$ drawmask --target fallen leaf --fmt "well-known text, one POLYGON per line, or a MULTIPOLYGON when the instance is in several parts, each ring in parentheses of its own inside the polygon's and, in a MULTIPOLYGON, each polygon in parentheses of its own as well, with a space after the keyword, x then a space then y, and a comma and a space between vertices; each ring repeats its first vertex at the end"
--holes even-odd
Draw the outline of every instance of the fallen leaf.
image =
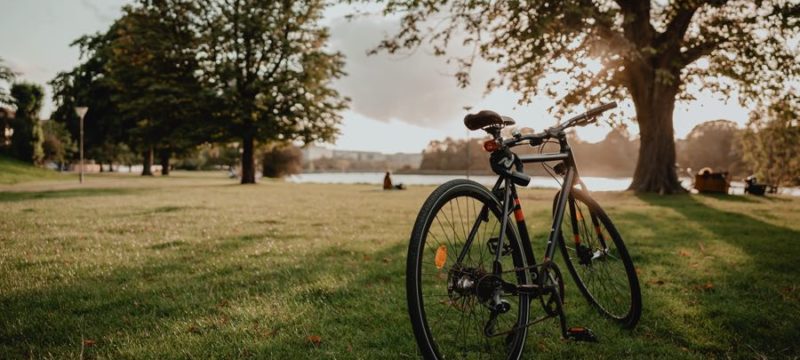
POLYGON ((92 339, 84 339, 83 342, 83 346, 86 347, 91 347, 95 345, 96 343, 96 341, 92 339))
POLYGON ((714 285, 712 283, 708 282, 703 286, 705 290, 706 289, 709 290, 714 288, 714 285))
POLYGON ((319 347, 321 343, 321 337, 316 335, 312 335, 307 337, 307 340, 311 342, 315 347, 319 347))
POLYGON ((699 248, 700 252, 704 255, 709 255, 706 252, 705 248, 703 244, 704 243, 698 243, 699 248))
POLYGON ((684 250, 680 250, 678 253, 679 256, 688 257, 692 256, 690 254, 690 253, 684 250))
POLYGON ((653 285, 663 285, 665 282, 662 280, 651 280, 646 283, 653 285))

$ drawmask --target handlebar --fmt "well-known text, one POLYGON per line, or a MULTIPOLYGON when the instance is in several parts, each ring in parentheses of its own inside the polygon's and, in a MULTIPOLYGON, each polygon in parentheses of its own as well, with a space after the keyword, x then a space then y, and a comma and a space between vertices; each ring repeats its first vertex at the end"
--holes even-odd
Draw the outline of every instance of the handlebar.
POLYGON ((596 120, 596 117, 606 111, 617 107, 617 102, 610 102, 591 109, 566 121, 564 124, 551 127, 539 133, 527 135, 514 134, 516 135, 509 139, 503 140, 499 137, 495 138, 496 145, 501 145, 502 151, 492 151, 490 163, 494 172, 511 179, 511 181, 520 186, 527 186, 531 180, 530 176, 522 172, 522 164, 517 156, 507 148, 527 143, 532 146, 536 146, 540 145, 550 138, 563 137, 563 131, 569 127, 578 126, 584 126, 589 124, 596 120))
POLYGON ((569 119, 563 124, 550 127, 539 133, 534 134, 517 136, 502 142, 504 146, 512 146, 519 145, 527 139, 532 147, 542 144, 545 140, 556 137, 561 133, 568 128, 576 126, 585 126, 595 121, 597 116, 606 111, 617 107, 617 102, 610 102, 591 109, 579 115, 569 119))

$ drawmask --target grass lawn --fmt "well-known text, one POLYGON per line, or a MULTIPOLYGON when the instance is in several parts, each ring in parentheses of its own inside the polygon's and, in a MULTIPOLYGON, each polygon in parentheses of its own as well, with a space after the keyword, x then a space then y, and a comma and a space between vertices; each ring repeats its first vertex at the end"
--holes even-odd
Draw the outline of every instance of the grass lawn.
MULTIPOLYGON (((433 187, 411 187, 408 191, 382 192, 378 186, 293 184, 269 181, 243 187, 219 174, 177 172, 169 178, 93 174, 81 188, 74 181, 0 186, 0 358, 278 358, 415 358, 417 353, 405 306, 404 275, 406 246, 417 211, 433 187)), ((601 339, 597 345, 560 341, 555 320, 531 328, 524 354, 525 358, 788 358, 800 353, 800 199, 776 197, 638 196, 628 193, 596 193, 596 198, 604 205, 622 233, 639 270, 644 300, 643 318, 635 331, 622 331, 589 310, 568 278, 566 304, 571 324, 592 327, 601 339)), ((523 190, 522 199, 537 249, 542 248, 553 190, 523 190)))
POLYGON ((34 167, 29 164, 1 155, 0 156, 0 184, 14 184, 22 182, 39 181, 43 180, 64 179, 66 176, 57 172, 50 170, 34 167))

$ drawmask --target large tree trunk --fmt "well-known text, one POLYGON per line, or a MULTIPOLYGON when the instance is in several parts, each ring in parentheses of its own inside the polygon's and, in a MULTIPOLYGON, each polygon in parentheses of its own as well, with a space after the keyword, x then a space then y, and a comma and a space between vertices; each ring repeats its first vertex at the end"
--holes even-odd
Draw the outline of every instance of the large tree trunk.
POLYGON ((170 172, 170 163, 171 151, 167 149, 163 149, 159 151, 160 164, 162 169, 161 172, 162 176, 168 176, 170 172))
POLYGON ((255 184, 255 172, 254 149, 254 138, 250 135, 245 135, 243 139, 243 148, 241 161, 242 169, 241 184, 255 184))
POLYGON ((638 192, 651 192, 663 194, 682 193, 686 191, 679 182, 676 171, 676 156, 673 123, 673 115, 677 86, 658 84, 651 79, 650 84, 640 87, 641 91, 632 91, 633 99, 635 104, 640 133, 640 145, 637 163, 632 183, 628 189, 638 192))
POLYGON ((144 176, 151 176, 153 175, 152 171, 153 155, 153 150, 152 148, 148 148, 147 150, 143 152, 143 167, 141 175, 144 176))

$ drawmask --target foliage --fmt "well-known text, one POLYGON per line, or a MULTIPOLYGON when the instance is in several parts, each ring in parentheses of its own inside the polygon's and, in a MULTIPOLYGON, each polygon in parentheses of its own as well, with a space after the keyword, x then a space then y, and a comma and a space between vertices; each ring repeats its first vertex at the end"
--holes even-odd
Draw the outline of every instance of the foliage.
POLYGON ((206 143, 199 146, 179 157, 175 165, 175 169, 194 170, 217 170, 222 168, 230 170, 237 166, 240 160, 240 149, 238 144, 216 144, 206 143))
POLYGON ((261 156, 262 164, 262 172, 263 176, 271 178, 279 178, 300 173, 303 166, 303 159, 301 150, 296 146, 289 144, 275 144, 264 149, 261 156))
POLYGON ((78 149, 77 145, 72 139, 64 123, 55 122, 51 120, 41 122, 44 135, 44 140, 42 145, 44 156, 43 160, 56 163, 62 166, 78 149))
POLYGON ((741 137, 745 161, 755 173, 760 181, 772 185, 781 185, 800 184, 800 101, 796 94, 788 94, 761 110, 752 112, 747 127, 741 137))
POLYGON ((709 166, 715 171, 727 172, 738 175, 744 175, 741 146, 738 139, 740 131, 734 122, 727 120, 716 120, 702 123, 694 127, 684 140, 678 142, 678 165, 684 169, 690 169, 692 173, 709 166))
POLYGON ((39 117, 44 98, 44 91, 42 87, 38 85, 29 83, 15 83, 11 89, 10 94, 13 99, 13 103, 16 108, 16 113, 12 123, 13 134, 11 139, 12 153, 17 159, 39 165, 42 163, 44 156, 42 145, 44 138, 39 117))
POLYGON ((797 20, 800 16, 800 5, 778 0, 754 2, 747 0, 653 2, 636 0, 596 1, 514 1, 480 2, 464 0, 390 0, 385 2, 384 13, 402 16, 400 31, 382 42, 378 48, 393 53, 416 48, 426 42, 432 43, 436 55, 448 55, 460 66, 456 75, 461 85, 468 85, 470 68, 479 57, 499 65, 498 76, 487 83, 489 90, 502 85, 522 94, 524 102, 543 92, 551 96, 560 96, 558 103, 561 114, 577 104, 595 103, 630 96, 634 102, 642 140, 632 188, 637 191, 669 193, 682 191, 676 176, 672 118, 675 100, 692 98, 689 89, 704 88, 728 94, 735 88, 744 99, 768 99, 789 86, 796 86, 800 72, 800 58, 796 49, 787 44, 800 33, 797 20), (569 79, 562 84, 572 89, 563 95, 547 89, 559 88, 561 76, 546 77, 555 71, 569 79), (465 56, 453 54, 453 43, 460 43, 471 49, 465 56), (602 65, 599 70, 589 66, 594 60, 602 65))
POLYGON ((52 120, 65 124, 72 138, 80 142, 80 120, 75 111, 76 106, 85 106, 89 108, 84 118, 84 149, 86 154, 93 154, 102 153, 102 148, 111 144, 128 141, 128 126, 123 122, 117 105, 113 98, 116 90, 110 78, 107 67, 110 55, 110 43, 114 40, 113 28, 107 32, 79 38, 71 45, 79 47, 83 62, 70 71, 60 73, 49 83, 53 89, 53 99, 57 108, 51 116, 52 120))
POLYGON ((117 105, 128 130, 128 143, 141 150, 158 148, 160 155, 169 158, 171 154, 183 152, 194 146, 208 136, 201 131, 205 128, 203 121, 209 97, 195 75, 199 70, 196 53, 198 36, 190 25, 195 2, 180 0, 140 1, 134 5, 125 7, 121 18, 117 20, 111 30, 113 39, 109 44, 109 56, 107 71, 115 90, 112 98, 117 105))
POLYGON ((488 153, 482 147, 483 140, 473 139, 469 141, 465 139, 454 139, 449 137, 443 140, 431 140, 423 153, 423 157, 420 166, 420 170, 437 171, 462 170, 469 169, 484 172, 491 172, 488 153))
MULTIPOLYGON (((573 132, 567 135, 572 150, 576 157, 581 174, 591 176, 619 176, 624 177, 631 176, 636 152, 639 146, 637 141, 632 139, 624 126, 614 128, 601 142, 591 143, 580 140, 573 132)), ((468 169, 477 173, 491 174, 488 154, 482 146, 484 139, 474 139, 470 140, 447 138, 443 140, 432 140, 424 151, 420 170, 427 171, 462 171, 468 169)), ((525 172, 536 175, 546 175, 545 171, 538 165, 527 165, 525 172)), ((519 154, 533 154, 539 152, 539 148, 519 147, 513 150, 519 154)), ((558 151, 558 146, 549 143, 542 151, 549 152, 558 151)))
POLYGON ((9 91, 6 87, 6 85, 13 83, 16 77, 16 73, 13 72, 10 68, 3 64, 4 62, 2 58, 0 58, 0 84, 4 83, 6 84, 0 87, 0 105, 13 105, 13 100, 10 96, 9 91))
POLYGON ((307 143, 332 140, 337 133, 336 126, 342 120, 338 112, 347 106, 347 100, 331 87, 331 81, 343 75, 343 56, 339 53, 330 53, 326 47, 329 35, 327 29, 319 25, 326 4, 321 0, 285 1, 261 0, 245 0, 230 2, 204 0, 199 3, 198 26, 203 37, 199 53, 204 81, 220 98, 224 111, 215 114, 226 122, 224 130, 230 140, 242 142, 242 184, 255 182, 254 148, 256 140, 264 144, 301 140, 307 143))

